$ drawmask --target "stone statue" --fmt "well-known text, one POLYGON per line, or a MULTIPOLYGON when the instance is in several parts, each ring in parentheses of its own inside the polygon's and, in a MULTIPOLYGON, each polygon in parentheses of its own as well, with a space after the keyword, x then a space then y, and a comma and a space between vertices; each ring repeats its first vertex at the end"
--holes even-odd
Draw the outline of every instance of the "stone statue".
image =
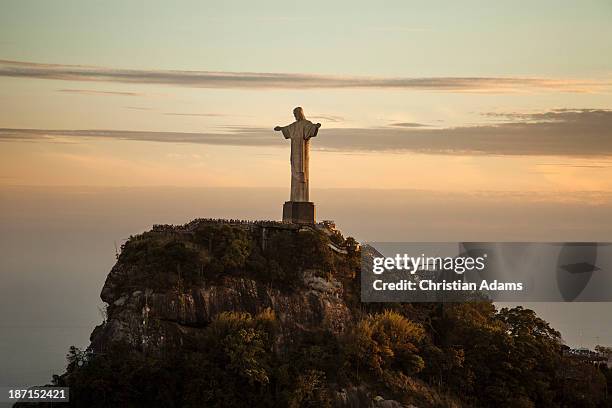
POLYGON ((283 127, 277 126, 273 129, 276 131, 281 131, 285 139, 291 139, 291 152, 290 156, 291 166, 291 188, 290 201, 295 202, 309 202, 309 148, 310 138, 315 137, 321 125, 320 123, 314 124, 306 119, 302 107, 296 107, 293 111, 296 121, 289 125, 283 127))
POLYGON ((314 223, 315 215, 314 204, 309 201, 309 148, 310 138, 317 136, 321 123, 314 124, 306 119, 302 107, 296 107, 293 112, 296 121, 289 125, 285 126, 276 126, 273 130, 282 132, 285 139, 291 139, 291 152, 290 156, 291 168, 291 186, 290 201, 286 202, 283 208, 283 221, 299 223, 314 223))

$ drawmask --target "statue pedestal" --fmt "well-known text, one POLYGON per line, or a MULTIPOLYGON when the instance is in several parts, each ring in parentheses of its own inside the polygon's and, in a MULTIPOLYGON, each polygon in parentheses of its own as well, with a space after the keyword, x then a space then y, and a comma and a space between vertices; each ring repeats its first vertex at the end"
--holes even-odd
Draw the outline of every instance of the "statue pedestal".
POLYGON ((306 224, 315 224, 315 207, 313 202, 306 202, 288 201, 284 203, 283 210, 283 222, 288 222, 306 224))

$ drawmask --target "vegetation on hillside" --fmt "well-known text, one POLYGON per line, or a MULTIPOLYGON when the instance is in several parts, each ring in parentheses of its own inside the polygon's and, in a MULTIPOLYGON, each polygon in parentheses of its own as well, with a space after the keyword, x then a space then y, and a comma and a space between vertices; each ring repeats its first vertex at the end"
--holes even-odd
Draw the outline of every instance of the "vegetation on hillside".
POLYGON ((420 305, 366 315, 342 336, 335 336, 324 330, 304 333, 289 347, 281 351, 275 350, 279 324, 271 311, 255 316, 244 313, 222 313, 197 337, 191 338, 182 349, 162 354, 136 352, 127 345, 116 344, 104 355, 90 356, 72 348, 66 375, 55 377, 56 385, 71 386, 74 406, 101 407, 113 406, 218 407, 323 407, 333 405, 332 388, 366 384, 375 394, 424 407, 468 406, 473 407, 597 407, 610 406, 606 398, 606 381, 610 382, 610 372, 562 355, 559 335, 531 311, 519 308, 496 310, 489 304, 424 305, 429 325, 409 318, 415 312, 422 313, 420 305))
MULTIPOLYGON (((337 258, 328 246, 332 239, 338 244, 344 245, 345 241, 339 233, 328 236, 311 230, 297 231, 271 228, 267 230, 265 239, 259 234, 249 230, 242 225, 234 225, 227 223, 201 223, 191 230, 180 233, 173 231, 151 231, 132 237, 123 245, 118 260, 118 264, 128 268, 129 279, 124 283, 128 285, 147 285, 153 288, 167 288, 180 282, 187 286, 199 285, 205 282, 217 281, 224 276, 245 276, 285 288, 290 288, 300 284, 300 271, 307 269, 314 269, 326 274, 336 270, 334 263, 337 258)), ((356 245, 352 239, 348 244, 356 245)))
POLYGON ((119 343, 110 345, 104 353, 94 354, 70 348, 66 374, 54 377, 54 384, 71 387, 71 406, 88 407, 126 406, 131 407, 275 407, 332 407, 338 390, 358 390, 420 407, 610 407, 611 371, 580 360, 565 352, 559 333, 532 311, 521 307, 497 309, 488 301, 464 303, 364 304, 359 302, 359 249, 355 241, 335 233, 329 235, 314 231, 272 231, 263 241, 260 232, 233 225, 208 223, 182 234, 152 231, 130 239, 124 246, 118 262, 129 270, 126 284, 162 288, 203 284, 230 275, 246 276, 289 291, 300 289, 302 270, 316 269, 323 278, 331 277, 342 282, 344 301, 351 309, 355 320, 340 334, 335 334, 326 327, 311 327, 289 334, 282 332, 280 322, 271 309, 257 315, 237 312, 221 312, 209 325, 184 337, 181 348, 154 352, 119 343), (330 249, 329 242, 346 249, 347 254, 338 254, 330 249))

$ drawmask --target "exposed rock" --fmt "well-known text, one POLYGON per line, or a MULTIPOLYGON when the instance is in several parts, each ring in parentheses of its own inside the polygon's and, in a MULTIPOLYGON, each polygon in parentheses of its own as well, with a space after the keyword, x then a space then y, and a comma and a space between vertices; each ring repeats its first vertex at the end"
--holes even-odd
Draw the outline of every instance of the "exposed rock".
MULTIPOLYGON (((228 311, 247 312, 254 315, 268 309, 273 310, 280 322, 280 326, 284 334, 294 333, 298 330, 305 330, 327 328, 337 334, 342 332, 346 326, 352 322, 353 317, 343 298, 343 285, 330 274, 321 269, 306 269, 300 272, 302 281, 298 288, 287 289, 269 282, 262 282, 252 278, 247 274, 236 274, 210 280, 205 278, 200 282, 182 288, 175 286, 160 288, 147 288, 147 280, 139 281, 136 289, 132 283, 134 276, 141 272, 121 257, 108 276, 101 292, 101 299, 109 304, 107 322, 93 333, 91 337, 93 349, 100 349, 113 342, 126 341, 136 346, 143 344, 152 347, 162 344, 180 343, 182 334, 207 325, 220 313, 228 311)), ((257 229, 272 228, 274 233, 288 234, 304 233, 303 228, 285 224, 278 226, 260 226, 252 224, 237 224, 254 236, 269 236, 270 232, 260 233, 257 229)), ((158 240, 169 234, 192 239, 194 229, 198 228, 198 223, 191 223, 188 228, 157 227, 158 240)), ((327 230, 319 225, 319 230, 327 230)))

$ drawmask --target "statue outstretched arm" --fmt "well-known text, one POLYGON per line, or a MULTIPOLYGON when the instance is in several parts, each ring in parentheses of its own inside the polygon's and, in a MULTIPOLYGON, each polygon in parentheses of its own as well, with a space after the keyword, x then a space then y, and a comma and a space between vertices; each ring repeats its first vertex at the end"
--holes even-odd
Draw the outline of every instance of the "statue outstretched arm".
POLYGON ((304 139, 307 140, 313 137, 317 136, 319 128, 321 127, 321 123, 315 123, 317 124, 312 124, 308 127, 305 130, 304 139))
POLYGON ((285 139, 289 139, 291 136, 291 129, 295 126, 295 122, 291 124, 286 126, 277 126, 273 129, 276 131, 282 131, 283 135, 285 139))

